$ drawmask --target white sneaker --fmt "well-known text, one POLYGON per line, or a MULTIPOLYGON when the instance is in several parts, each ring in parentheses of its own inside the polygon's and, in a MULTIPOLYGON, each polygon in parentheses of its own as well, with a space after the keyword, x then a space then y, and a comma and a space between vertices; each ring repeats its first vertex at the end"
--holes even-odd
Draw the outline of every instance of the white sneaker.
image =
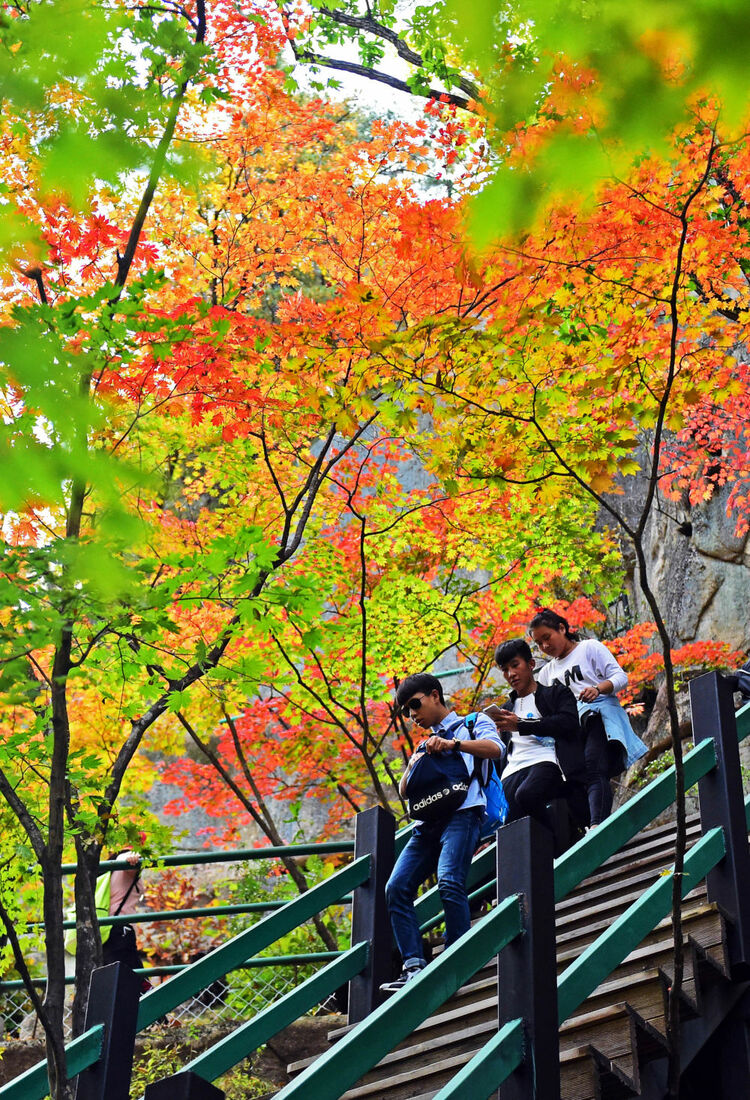
POLYGON ((418 965, 403 969, 399 977, 389 982, 381 984, 379 988, 381 992, 389 995, 397 992, 405 986, 408 982, 421 973, 424 967, 418 965))

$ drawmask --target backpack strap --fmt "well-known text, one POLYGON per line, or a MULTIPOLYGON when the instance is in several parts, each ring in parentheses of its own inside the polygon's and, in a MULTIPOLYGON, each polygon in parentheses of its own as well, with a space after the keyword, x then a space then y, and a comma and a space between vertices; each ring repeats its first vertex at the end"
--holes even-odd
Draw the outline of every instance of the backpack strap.
MULTIPOLYGON (((469 734, 470 740, 476 740, 476 736, 474 731, 478 717, 478 712, 472 712, 460 720, 451 727, 449 731, 454 738, 455 732, 463 726, 465 726, 469 734)), ((486 782, 483 777, 484 765, 487 761, 482 760, 475 758, 471 778, 476 778, 482 788, 486 787, 489 783, 490 779, 490 768, 486 768, 487 774, 486 782)))
POLYGON ((463 718, 459 718, 453 725, 447 728, 444 732, 447 735, 451 735, 445 739, 453 739, 455 736, 455 732, 464 726, 467 721, 463 718))
MULTIPOLYGON (((473 778, 477 779, 481 788, 486 788, 490 783, 492 761, 475 758, 473 772, 473 778), (486 770, 486 779, 482 776, 486 770), (485 769, 485 764, 489 765, 485 769)), ((476 736, 474 731, 478 717, 478 712, 472 712, 465 718, 465 724, 472 740, 476 740, 476 736)))
POLYGON ((129 887, 117 908, 115 913, 111 914, 113 917, 119 915, 121 911, 133 890, 136 886, 140 878, 141 870, 140 865, 137 870, 136 874, 129 887))

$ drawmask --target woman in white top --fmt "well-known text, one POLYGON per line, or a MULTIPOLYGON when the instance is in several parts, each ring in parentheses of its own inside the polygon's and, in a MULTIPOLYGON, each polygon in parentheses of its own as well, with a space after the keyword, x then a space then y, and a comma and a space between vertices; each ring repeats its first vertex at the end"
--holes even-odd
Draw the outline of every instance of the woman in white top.
POLYGON ((587 789, 592 826, 604 820, 611 812, 613 797, 609 779, 619 774, 646 752, 646 746, 633 731, 626 713, 617 700, 616 694, 627 685, 628 677, 606 646, 594 639, 581 639, 571 630, 568 621, 549 608, 544 608, 535 615, 528 628, 535 643, 550 660, 537 674, 537 681, 545 686, 555 682, 568 686, 576 697, 583 734, 587 789))

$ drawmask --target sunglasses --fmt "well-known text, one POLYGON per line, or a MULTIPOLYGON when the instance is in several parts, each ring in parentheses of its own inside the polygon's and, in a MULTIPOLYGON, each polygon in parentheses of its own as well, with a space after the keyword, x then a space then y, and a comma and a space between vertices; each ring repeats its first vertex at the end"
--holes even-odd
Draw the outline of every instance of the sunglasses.
POLYGON ((406 703, 402 708, 403 711, 417 712, 421 707, 424 696, 415 696, 406 703))

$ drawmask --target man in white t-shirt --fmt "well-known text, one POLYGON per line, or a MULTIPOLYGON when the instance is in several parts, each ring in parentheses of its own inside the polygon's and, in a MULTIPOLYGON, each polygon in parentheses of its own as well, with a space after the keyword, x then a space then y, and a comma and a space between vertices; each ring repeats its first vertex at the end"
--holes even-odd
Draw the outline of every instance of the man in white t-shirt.
POLYGON ((545 686, 538 684, 534 677, 534 661, 528 643, 522 639, 515 639, 498 646, 494 659, 512 689, 510 698, 502 708, 493 708, 491 714, 507 747, 507 757, 502 772, 502 782, 509 808, 508 821, 531 815, 547 825, 545 809, 550 800, 566 797, 574 821, 581 827, 588 823, 583 748, 575 698, 568 688, 559 684, 545 686))

